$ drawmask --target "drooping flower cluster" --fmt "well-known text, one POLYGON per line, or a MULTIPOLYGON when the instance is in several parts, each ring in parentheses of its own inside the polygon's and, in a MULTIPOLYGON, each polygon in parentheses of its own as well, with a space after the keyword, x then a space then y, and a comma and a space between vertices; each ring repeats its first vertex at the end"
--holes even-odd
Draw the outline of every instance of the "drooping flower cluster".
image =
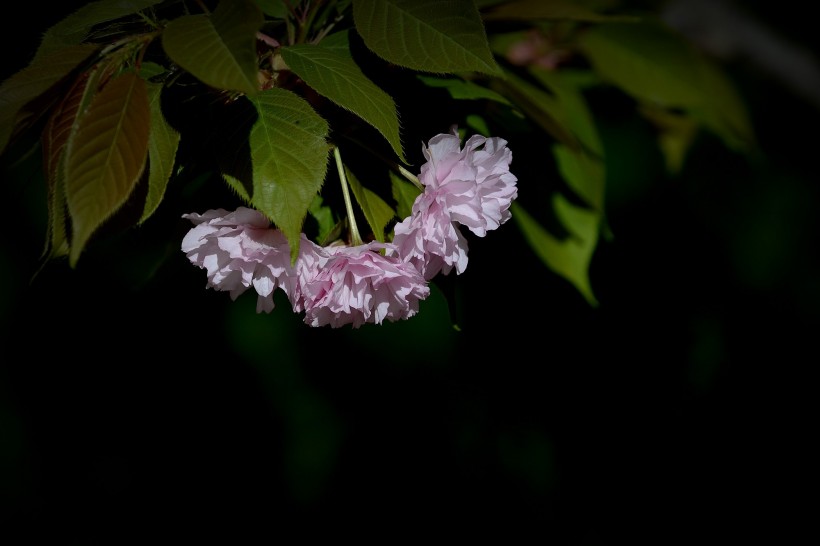
POLYGON ((453 127, 451 134, 440 134, 432 138, 423 152, 427 162, 422 166, 419 179, 425 190, 415 199, 410 216, 395 226, 393 242, 398 248, 397 254, 414 264, 428 281, 440 273, 447 274, 454 268, 459 275, 467 266, 468 243, 458 227, 462 225, 478 236, 483 238, 488 231, 496 229, 511 217, 509 207, 517 195, 517 178, 509 171, 512 155, 505 140, 497 137, 488 138, 478 135, 471 136, 462 150, 457 132, 453 127))
POLYGON ((350 323, 356 329, 363 324, 406 319, 418 314, 419 302, 430 294, 428 283, 436 274, 462 273, 467 265, 467 241, 459 227, 464 226, 480 238, 504 223, 511 217, 509 207, 517 195, 516 178, 509 170, 512 155, 502 138, 470 137, 462 150, 455 126, 451 133, 436 135, 422 151, 427 161, 421 168, 419 180, 424 189, 413 204, 411 215, 395 226, 393 243, 371 243, 352 246, 337 243, 323 248, 302 234, 298 257, 292 266, 290 259, 290 248, 285 236, 260 212, 243 206, 232 212, 221 209, 182 215, 195 224, 182 241, 182 248, 191 262, 207 271, 207 287, 228 292, 234 300, 252 286, 257 293, 257 312, 274 310, 273 293, 278 288, 284 291, 294 311, 305 313, 304 322, 309 325, 339 327, 350 323))
POLYGON ((313 326, 329 325, 336 327, 348 324, 358 327, 367 322, 379 324, 386 320, 394 321, 414 316, 418 311, 419 301, 427 297, 430 290, 420 273, 411 265, 396 257, 383 256, 378 250, 392 248, 388 243, 372 243, 350 247, 342 245, 319 246, 302 234, 296 265, 290 265, 290 245, 281 231, 271 227, 268 219, 258 211, 241 206, 234 212, 219 209, 200 214, 187 214, 183 216, 197 225, 183 238, 182 248, 191 262, 207 271, 208 287, 229 293, 234 300, 252 286, 257 291, 257 312, 271 312, 274 308, 273 292, 277 288, 283 289, 295 312, 305 311, 305 322, 313 326))

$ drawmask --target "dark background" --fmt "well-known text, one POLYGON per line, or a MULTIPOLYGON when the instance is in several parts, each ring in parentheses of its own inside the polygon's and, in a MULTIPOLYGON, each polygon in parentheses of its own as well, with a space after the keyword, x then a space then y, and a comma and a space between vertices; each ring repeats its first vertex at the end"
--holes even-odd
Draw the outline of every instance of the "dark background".
MULTIPOLYGON (((168 200, 165 218, 101 244, 73 269, 53 263, 31 281, 44 240, 44 193, 28 167, 4 166, 5 241, 0 247, 0 341, 0 525, 16 544, 54 536, 63 544, 117 543, 163 536, 202 540, 222 534, 272 541, 289 537, 370 537, 390 541, 408 535, 474 538, 494 532, 563 544, 702 544, 760 537, 782 541, 810 521, 813 489, 814 384, 808 372, 818 364, 815 338, 820 310, 816 168, 816 135, 820 113, 813 25, 794 2, 745 2, 743 10, 775 40, 732 27, 740 47, 719 49, 703 33, 691 35, 723 62, 749 105, 762 153, 754 159, 737 155, 708 134, 700 136, 681 175, 665 175, 648 127, 617 92, 591 97, 607 149, 609 222, 616 237, 600 243, 590 272, 601 306, 592 310, 567 282, 552 274, 524 245, 514 221, 470 244, 470 264, 464 274, 437 288, 413 320, 358 329, 310 329, 281 302, 271 315, 257 315, 250 291, 232 303, 227 294, 206 290, 204 272, 192 266, 178 248, 187 224, 183 188, 168 200), (444 290, 457 295, 459 332, 451 327, 444 290), (776 72, 757 51, 768 51, 792 72, 776 72)), ((5 25, 30 29, 3 37, 5 76, 25 65, 43 30, 64 16, 29 4, 5 25)), ((528 191, 528 174, 538 172, 541 156, 525 142, 510 142, 521 195, 528 191)), ((201 203, 211 209, 221 206, 217 189, 201 203)))

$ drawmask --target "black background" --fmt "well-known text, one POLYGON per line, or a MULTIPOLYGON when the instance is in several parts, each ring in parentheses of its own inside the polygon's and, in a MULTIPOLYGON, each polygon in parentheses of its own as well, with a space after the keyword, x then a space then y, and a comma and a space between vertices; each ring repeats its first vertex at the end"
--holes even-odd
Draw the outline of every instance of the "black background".
MULTIPOLYGON (((191 266, 177 245, 190 225, 178 217, 193 210, 170 198, 163 218, 85 255, 76 270, 55 263, 30 282, 44 240, 44 196, 25 175, 3 175, 7 221, 0 259, 2 342, 0 382, 0 524, 15 544, 53 536, 64 544, 120 543, 166 536, 198 541, 222 535, 269 541, 330 536, 393 541, 405 536, 473 538, 495 533, 563 544, 703 544, 759 537, 782 540, 809 521, 812 475, 815 395, 809 372, 817 363, 815 339, 820 299, 815 139, 819 108, 756 65, 741 58, 726 62, 751 110, 763 157, 748 161, 706 134, 700 138, 682 175, 671 179, 661 174, 658 159, 618 168, 609 211, 614 240, 601 242, 590 273, 601 307, 594 309, 530 253, 513 222, 482 239, 470 238, 470 264, 464 275, 447 281, 410 321, 357 330, 310 329, 280 303, 271 315, 256 315, 250 292, 233 303, 226 294, 204 289, 204 272, 191 266), (450 327, 443 290, 457 293, 460 333, 450 327), (136 262, 161 264, 149 282, 131 269, 136 262)), ((604 93, 593 98, 609 158, 629 157, 651 140, 623 97, 604 93)), ((29 29, 4 37, 5 75, 25 65, 41 31, 63 16, 29 4, 5 24, 29 29)), ((745 4, 766 26, 808 49, 811 23, 792 7, 755 2, 745 4)), ((526 142, 510 142, 522 195, 541 158, 526 142)), ((213 191, 201 204, 216 209, 221 191, 213 191)))

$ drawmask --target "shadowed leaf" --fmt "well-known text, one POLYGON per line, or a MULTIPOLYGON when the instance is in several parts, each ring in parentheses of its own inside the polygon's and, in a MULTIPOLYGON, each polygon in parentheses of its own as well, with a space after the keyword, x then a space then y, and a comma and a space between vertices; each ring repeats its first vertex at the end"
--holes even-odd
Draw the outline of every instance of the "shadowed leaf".
POLYGON ((159 3, 164 0, 101 0, 88 3, 48 29, 45 33, 35 56, 35 61, 39 61, 41 57, 47 56, 63 48, 79 44, 85 40, 92 29, 97 25, 133 14, 159 3))
POLYGON ((0 86, 0 153, 4 150, 14 130, 19 113, 27 104, 47 91, 77 68, 84 61, 97 51, 98 46, 86 44, 64 49, 57 52, 50 56, 30 65, 4 81, 0 86))
POLYGON ((421 190, 404 178, 391 171, 390 172, 392 195, 397 203, 397 207, 396 211, 398 219, 403 219, 411 215, 412 211, 412 206, 415 200, 421 192, 421 190))
POLYGON ((603 213, 605 185, 605 169, 604 164, 601 160, 581 151, 574 151, 563 145, 554 145, 553 150, 559 171, 570 188, 590 207, 599 213, 603 213))
POLYGON ((263 12, 252 0, 221 1, 212 15, 200 14, 183 16, 171 21, 163 31, 162 42, 166 54, 181 67, 206 84, 216 88, 250 94, 256 93, 259 89, 256 47, 256 34, 264 22, 263 12))
POLYGON ((274 18, 284 19, 287 15, 288 9, 286 2, 288 0, 255 0, 256 3, 265 14, 274 18))
POLYGON ((48 209, 48 232, 43 258, 49 258, 68 254, 68 235, 66 230, 64 160, 63 152, 70 136, 77 114, 83 101, 89 79, 88 73, 82 73, 63 99, 53 110, 43 130, 41 137, 44 176, 46 181, 48 209))
POLYGON ((583 144, 573 131, 563 106, 556 96, 537 86, 509 72, 503 80, 494 81, 494 87, 506 96, 534 122, 560 142, 575 150, 581 149, 583 144))
POLYGON ((60 156, 56 178, 50 182, 47 195, 48 218, 46 240, 44 250, 41 258, 45 261, 51 259, 68 255, 70 248, 68 227, 69 219, 66 213, 66 202, 64 172, 63 166, 65 157, 60 156))
POLYGON ((633 25, 605 24, 589 28, 579 35, 579 45, 601 77, 637 99, 656 107, 683 109, 722 138, 731 148, 742 149, 754 144, 754 136, 744 104, 730 81, 722 71, 674 31, 659 24, 642 23, 633 25))
POLYGON ((316 236, 316 240, 321 242, 325 240, 334 229, 336 225, 332 208, 328 206, 324 205, 324 201, 321 195, 317 195, 311 204, 308 210, 310 214, 315 220, 318 227, 318 231, 316 236))
POLYGON ((381 242, 385 242, 385 235, 384 230, 387 225, 396 215, 395 211, 383 200, 374 192, 363 186, 350 170, 345 167, 345 171, 347 179, 353 194, 365 217, 376 239, 381 242))
POLYGON ((68 141, 66 152, 66 196, 73 229, 69 264, 74 267, 89 238, 128 198, 143 171, 147 156, 150 124, 150 112, 146 84, 136 73, 126 73, 109 82, 92 100, 88 109, 78 120, 76 129, 68 141))
POLYGON ((589 266, 593 252, 597 244, 599 229, 598 214, 572 205, 562 196, 556 193, 553 197, 553 202, 556 212, 562 223, 571 229, 572 235, 566 239, 560 240, 551 234, 539 224, 517 203, 512 203, 511 207, 512 215, 524 236, 536 254, 547 267, 573 284, 590 305, 597 306, 598 302, 593 293, 589 278, 589 266))
POLYGON ((419 75, 418 79, 422 81, 427 86, 435 88, 445 88, 453 99, 474 100, 486 99, 504 104, 510 105, 509 100, 502 95, 492 90, 478 84, 474 82, 457 78, 444 78, 440 77, 419 75))
POLYGON ((550 94, 555 97, 554 113, 568 129, 582 144, 581 148, 574 149, 560 144, 555 146, 553 151, 563 178, 574 192, 591 207, 601 213, 604 205, 605 171, 603 145, 591 112, 584 96, 573 82, 573 75, 565 71, 550 71, 534 67, 529 72, 549 90, 550 94))
POLYGON ((353 0, 353 16, 356 29, 369 49, 387 61, 405 67, 420 71, 440 74, 474 71, 492 75, 501 75, 500 70, 490 50, 481 17, 472 0, 453 0, 445 2, 433 0, 353 0))
POLYGON ((639 21, 638 17, 623 15, 601 13, 577 0, 517 0, 490 7, 487 11, 482 13, 482 18, 487 21, 506 20, 531 21, 535 19, 558 20, 566 20, 584 22, 592 22, 615 21, 623 22, 630 21, 639 21))

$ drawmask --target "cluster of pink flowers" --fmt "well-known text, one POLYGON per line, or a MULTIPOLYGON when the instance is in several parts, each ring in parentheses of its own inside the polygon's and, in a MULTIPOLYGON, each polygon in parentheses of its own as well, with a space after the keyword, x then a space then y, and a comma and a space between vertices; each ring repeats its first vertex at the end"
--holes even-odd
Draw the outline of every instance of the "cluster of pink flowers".
POLYGON ((274 310, 273 294, 278 287, 285 293, 294 311, 305 313, 304 322, 309 325, 339 327, 350 323, 355 329, 363 324, 406 319, 418 314, 419 302, 430 294, 428 283, 436 274, 462 273, 467 265, 467 241, 459 229, 464 226, 476 235, 482 237, 508 220, 510 203, 517 197, 516 178, 509 170, 512 155, 504 139, 473 136, 462 147, 454 127, 452 133, 436 135, 423 150, 427 162, 422 166, 419 179, 424 188, 413 204, 411 215, 395 226, 392 244, 373 242, 355 246, 335 244, 325 247, 317 245, 302 234, 298 256, 293 266, 290 260, 290 248, 285 236, 260 212, 243 206, 232 212, 221 209, 183 215, 195 225, 182 240, 182 250, 193 264, 207 270, 207 287, 230 293, 233 300, 252 286, 257 293, 257 312, 274 310))

